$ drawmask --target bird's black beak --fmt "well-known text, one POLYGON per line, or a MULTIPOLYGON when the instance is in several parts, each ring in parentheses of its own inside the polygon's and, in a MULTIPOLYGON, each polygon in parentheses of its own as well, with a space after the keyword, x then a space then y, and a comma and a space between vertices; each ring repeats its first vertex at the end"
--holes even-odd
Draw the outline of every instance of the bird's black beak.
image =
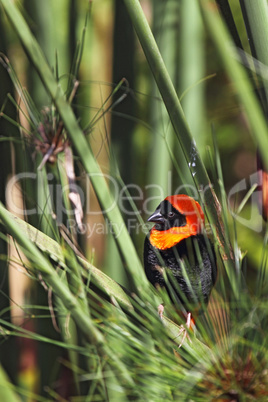
POLYGON ((165 220, 159 209, 157 209, 148 219, 147 221, 150 222, 160 223, 164 223, 165 221, 165 220))

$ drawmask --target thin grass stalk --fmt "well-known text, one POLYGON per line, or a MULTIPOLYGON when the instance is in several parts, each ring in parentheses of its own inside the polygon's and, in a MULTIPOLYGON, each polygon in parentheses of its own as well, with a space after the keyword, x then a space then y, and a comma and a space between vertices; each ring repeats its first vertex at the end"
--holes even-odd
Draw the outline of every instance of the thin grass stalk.
POLYGON ((243 49, 243 47, 236 26, 232 13, 231 7, 230 6, 228 0, 216 0, 218 6, 222 14, 230 32, 233 40, 237 48, 243 49))
MULTIPOLYGON (((77 240, 77 234, 74 227, 71 223, 75 219, 74 212, 74 208, 73 208, 69 197, 70 193, 70 186, 69 179, 67 174, 67 170, 66 163, 67 157, 66 152, 60 152, 57 157, 57 168, 59 179, 62 196, 62 200, 64 208, 64 212, 66 213, 66 220, 63 220, 62 224, 65 225, 70 233, 71 240, 76 244, 77 240)), ((70 163, 70 161, 67 162, 70 163)), ((71 155, 71 150, 70 153, 71 155)))
POLYGON ((136 285, 138 289, 147 288, 148 284, 141 264, 119 209, 109 189, 106 181, 87 141, 81 129, 69 104, 66 100, 62 89, 56 81, 48 65, 40 48, 21 15, 13 3, 11 3, 7 0, 1 0, 1 3, 21 41, 29 57, 40 77, 46 89, 56 106, 64 124, 87 172, 89 175, 103 212, 109 221, 113 223, 113 228, 118 245, 127 264, 129 271, 133 274, 133 278, 136 278, 136 285), (139 269, 139 279, 135 274, 139 269))
MULTIPOLYGON (((38 226, 40 230, 52 238, 57 237, 58 229, 57 231, 55 219, 52 218, 52 213, 53 209, 47 174, 45 166, 41 169, 37 169, 36 193, 37 205, 36 209, 38 214, 38 226)), ((40 161, 41 163, 41 158, 37 158, 37 166, 40 161)))
MULTIPOLYGON (((56 1, 50 0, 50 1, 47 7, 50 9, 54 16, 52 19, 53 25, 50 35, 52 35, 52 46, 50 48, 53 53, 49 53, 50 58, 48 60, 49 64, 54 67, 55 76, 57 79, 57 75, 61 78, 67 71, 69 72, 71 68, 72 58, 73 55, 70 54, 70 44, 69 40, 72 29, 70 27, 70 23, 67 4, 70 4, 64 0, 60 0, 56 1)), ((74 31, 77 27, 74 23, 73 27, 74 31)), ((68 80, 64 79, 64 82, 68 85, 68 80)), ((37 8, 39 5, 37 2, 37 8)))

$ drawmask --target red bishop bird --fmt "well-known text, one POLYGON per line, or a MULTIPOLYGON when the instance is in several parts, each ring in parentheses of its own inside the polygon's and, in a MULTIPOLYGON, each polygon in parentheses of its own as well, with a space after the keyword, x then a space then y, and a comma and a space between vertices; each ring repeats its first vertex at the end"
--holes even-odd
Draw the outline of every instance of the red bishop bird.
MULTIPOLYGON (((186 324, 189 329, 191 325, 192 315, 199 311, 202 307, 208 303, 209 297, 216 280, 217 272, 215 252, 212 244, 204 232, 204 214, 199 203, 192 198, 186 195, 181 194, 166 197, 159 205, 153 214, 149 217, 148 221, 155 223, 145 240, 144 249, 144 262, 145 272, 148 279, 155 287, 165 287, 173 303, 175 302, 187 318, 186 324)), ((163 313, 163 305, 160 305, 158 309, 161 318, 163 313)))

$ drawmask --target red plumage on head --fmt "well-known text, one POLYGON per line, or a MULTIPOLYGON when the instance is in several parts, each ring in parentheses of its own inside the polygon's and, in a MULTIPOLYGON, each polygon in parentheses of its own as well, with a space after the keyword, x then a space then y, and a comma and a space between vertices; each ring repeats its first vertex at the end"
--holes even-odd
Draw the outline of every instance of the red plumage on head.
POLYGON ((196 234, 201 230, 201 227, 204 223, 204 214, 200 205, 200 204, 191 197, 187 195, 182 194, 178 195, 167 196, 165 200, 169 201, 173 207, 186 217, 187 225, 196 227, 196 234))
POLYGON ((153 246, 161 250, 173 247, 181 241, 191 236, 194 236, 202 232, 202 228, 204 224, 204 214, 201 207, 199 203, 192 198, 187 195, 179 194, 181 195, 175 195, 169 196, 165 198, 172 206, 185 216, 186 220, 186 226, 174 227, 163 231, 157 230, 155 226, 151 229, 150 236, 150 241, 153 246))

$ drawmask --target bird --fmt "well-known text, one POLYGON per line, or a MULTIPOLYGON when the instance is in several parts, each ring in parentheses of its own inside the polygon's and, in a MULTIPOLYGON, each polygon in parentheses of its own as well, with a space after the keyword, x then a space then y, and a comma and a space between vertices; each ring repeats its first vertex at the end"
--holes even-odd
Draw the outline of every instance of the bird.
MULTIPOLYGON (((213 287, 216 281, 217 273, 216 257, 214 247, 204 231, 204 214, 200 204, 191 197, 184 194, 178 194, 166 197, 157 207, 153 214, 148 218, 148 222, 155 223, 146 237, 144 243, 144 267, 147 278, 156 288, 165 288, 169 296, 186 318, 186 326, 189 330, 195 321, 195 316, 201 311, 203 306, 207 304, 213 287)), ((161 318, 163 318, 164 304, 158 305, 158 312, 161 318)))

